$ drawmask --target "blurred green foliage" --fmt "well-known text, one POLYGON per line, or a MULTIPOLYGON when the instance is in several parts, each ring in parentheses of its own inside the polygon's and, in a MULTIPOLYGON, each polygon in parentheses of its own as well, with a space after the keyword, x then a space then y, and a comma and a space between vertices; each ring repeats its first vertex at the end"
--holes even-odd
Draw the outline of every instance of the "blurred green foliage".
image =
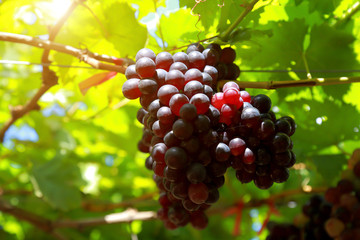
MULTIPOLYGON (((7 132, 4 144, 0 148, 0 198, 12 204, 50 219, 80 219, 103 216, 114 211, 90 212, 83 208, 83 203, 111 204, 139 197, 157 191, 151 173, 144 168, 145 155, 137 151, 137 142, 141 136, 141 126, 136 120, 136 113, 140 105, 136 100, 116 109, 117 104, 125 99, 120 90, 125 77, 119 74, 114 78, 90 90, 84 97, 78 87, 78 83, 101 71, 92 69, 52 67, 61 81, 40 99, 41 111, 32 112, 19 120, 7 132), (25 194, 17 190, 26 190, 25 194)), ((347 11, 357 0, 315 0, 263 0, 258 3, 255 8, 233 32, 228 44, 236 49, 238 56, 236 62, 241 69, 276 70, 282 69, 293 70, 305 69, 305 60, 314 77, 336 77, 360 75, 360 73, 318 72, 314 70, 360 69, 360 16, 357 12, 352 18, 343 20, 347 11)), ((86 7, 79 5, 56 37, 57 42, 112 56, 133 58, 139 49, 145 47, 153 49, 156 53, 181 47, 193 42, 220 34, 241 14, 247 1, 241 0, 220 0, 202 1, 193 9, 195 0, 103 0, 87 0, 86 7)), ((248 89, 251 94, 265 93, 272 98, 274 109, 278 116, 289 115, 295 118, 298 127, 293 139, 298 162, 306 164, 304 169, 291 169, 291 177, 286 183, 275 185, 268 191, 258 190, 253 184, 242 185, 235 178, 234 171, 229 170, 220 200, 213 208, 224 209, 242 199, 246 201, 266 198, 273 194, 307 185, 314 187, 329 186, 338 180, 348 157, 343 152, 350 153, 359 146, 360 114, 360 84, 307 88, 288 88, 275 91, 248 89)), ((71 239, 131 239, 131 233, 137 234, 140 239, 265 239, 266 231, 257 237, 256 233, 264 220, 268 208, 264 206, 257 209, 245 209, 241 225, 242 235, 237 237, 231 236, 235 216, 224 218, 219 214, 211 215, 209 227, 200 232, 188 226, 174 231, 165 230, 160 221, 110 225, 85 228, 80 231, 68 229, 61 230, 71 239)), ((48 29, 67 8, 71 0, 0 0, 0 30, 47 39, 48 29)), ((42 68, 37 65, 0 64, 0 127, 10 116, 8 107, 26 103, 40 86, 42 68)), ((50 239, 47 235, 27 223, 0 212, 0 239, 50 239)), ((28 46, 0 41, 0 59, 40 63, 42 50, 28 46)), ((293 71, 288 73, 271 72, 267 73, 243 72, 239 78, 244 81, 296 80, 306 78, 306 74, 293 71)), ((275 218, 280 221, 288 221, 296 215, 308 196, 294 196, 277 203, 281 216, 275 218), (294 208, 289 208, 287 204, 289 200, 297 202, 294 208)), ((87 66, 70 56, 52 51, 50 55, 53 64, 87 66)), ((134 207, 143 210, 157 210, 156 194, 153 199, 134 203, 134 207)))

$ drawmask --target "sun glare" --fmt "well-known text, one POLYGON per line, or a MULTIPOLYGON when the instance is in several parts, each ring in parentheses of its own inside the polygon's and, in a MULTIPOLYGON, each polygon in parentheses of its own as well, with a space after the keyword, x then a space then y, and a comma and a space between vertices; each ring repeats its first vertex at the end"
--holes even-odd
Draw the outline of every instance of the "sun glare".
POLYGON ((64 15, 64 14, 68 9, 71 4, 72 1, 70 0, 53 0, 51 4, 51 10, 54 17, 55 18, 59 18, 64 15))

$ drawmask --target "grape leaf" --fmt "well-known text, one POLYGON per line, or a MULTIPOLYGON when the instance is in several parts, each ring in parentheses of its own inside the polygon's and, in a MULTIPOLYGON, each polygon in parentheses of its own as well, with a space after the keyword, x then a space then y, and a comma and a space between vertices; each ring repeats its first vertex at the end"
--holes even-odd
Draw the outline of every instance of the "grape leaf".
POLYGON ((67 211, 71 209, 79 207, 81 203, 81 197, 80 192, 78 188, 78 183, 81 179, 79 170, 75 164, 60 157, 57 157, 52 160, 44 164, 39 165, 35 165, 32 170, 33 178, 32 178, 35 190, 39 192, 43 195, 45 200, 53 207, 59 209, 63 211, 67 211))

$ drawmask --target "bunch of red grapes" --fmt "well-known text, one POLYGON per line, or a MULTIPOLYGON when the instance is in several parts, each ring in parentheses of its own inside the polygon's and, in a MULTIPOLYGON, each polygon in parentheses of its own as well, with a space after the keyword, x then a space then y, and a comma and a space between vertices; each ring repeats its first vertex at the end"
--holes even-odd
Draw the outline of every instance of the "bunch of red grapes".
POLYGON ((301 219, 305 219, 304 223, 303 223, 298 226, 287 224, 277 224, 273 223, 269 225, 270 235, 265 239, 270 240, 280 240, 284 239, 299 240, 329 240, 333 239, 340 240, 351 240, 360 239, 360 162, 357 162, 352 172, 345 178, 339 181, 336 187, 329 187, 323 196, 317 195, 312 196, 308 202, 303 206, 301 219))
POLYGON ((160 191, 159 203, 163 206, 158 212, 159 218, 163 220, 166 227, 172 229, 191 223, 197 230, 207 227, 208 219, 204 211, 219 199, 219 189, 224 183, 224 175, 228 167, 236 168, 236 176, 243 184, 253 180, 257 187, 264 189, 271 187, 274 182, 285 182, 289 176, 288 169, 296 162, 290 137, 295 131, 295 121, 289 117, 283 117, 277 120, 271 109, 271 99, 264 95, 251 96, 234 82, 229 81, 223 87, 221 92, 215 93, 217 82, 222 79, 231 80, 237 79, 240 73, 239 67, 233 63, 236 57, 235 51, 229 47, 222 49, 218 44, 209 44, 206 49, 200 44, 196 43, 189 46, 186 52, 178 52, 173 55, 167 52, 162 52, 157 55, 150 49, 141 49, 136 56, 136 64, 129 66, 125 74, 128 80, 124 84, 122 90, 125 97, 129 99, 140 99, 141 108, 137 114, 137 118, 144 126, 142 139, 138 143, 139 150, 151 155, 146 159, 145 166, 154 172, 154 179, 160 191))

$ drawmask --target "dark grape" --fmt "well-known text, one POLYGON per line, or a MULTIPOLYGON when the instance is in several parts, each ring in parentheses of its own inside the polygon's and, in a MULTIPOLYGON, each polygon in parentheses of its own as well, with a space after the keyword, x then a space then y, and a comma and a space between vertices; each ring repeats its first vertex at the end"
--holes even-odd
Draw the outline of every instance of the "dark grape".
POLYGON ((184 87, 185 83, 185 79, 184 75, 181 71, 177 70, 172 70, 168 72, 165 79, 165 83, 168 84, 175 86, 178 90, 182 90, 184 87))
POLYGON ((181 169, 186 167, 188 162, 187 154, 186 153, 182 148, 178 147, 170 147, 166 152, 165 157, 165 161, 168 167, 175 169, 181 169))
POLYGON ((140 78, 140 77, 136 72, 135 64, 131 65, 126 68, 125 75, 127 79, 136 78, 140 78))
POLYGON ((179 93, 179 91, 175 86, 167 84, 168 85, 163 85, 158 91, 157 96, 162 104, 168 106, 171 98, 174 94, 179 93))
POLYGON ((180 62, 175 62, 170 66, 170 70, 169 68, 170 72, 172 70, 178 70, 184 74, 186 73, 188 69, 186 65, 184 63, 180 62))
POLYGON ((194 129, 191 123, 187 122, 182 119, 179 119, 174 122, 172 130, 173 130, 175 136, 180 139, 183 140, 190 138, 193 133, 194 129))
POLYGON ((169 105, 171 110, 176 116, 180 116, 180 110, 182 107, 184 105, 190 102, 189 101, 188 97, 185 94, 177 93, 172 96, 169 102, 169 105))
POLYGON ((230 64, 234 61, 236 57, 236 53, 235 50, 230 47, 225 47, 227 48, 222 49, 220 56, 220 57, 219 61, 226 64, 230 64))
POLYGON ((194 44, 190 44, 187 49, 186 53, 188 54, 193 51, 203 52, 204 51, 204 47, 199 43, 192 43, 194 44))
POLYGON ((251 100, 251 104, 261 112, 259 113, 265 113, 269 112, 269 111, 271 107, 271 99, 267 96, 263 94, 261 94, 254 96, 251 100))
POLYGON ((188 68, 189 66, 189 59, 187 54, 183 52, 178 52, 174 54, 173 57, 174 62, 180 62, 184 63, 188 68))
POLYGON ((152 78, 155 74, 156 70, 156 66, 154 61, 151 59, 147 57, 143 57, 138 60, 137 61, 135 65, 137 74, 142 78, 152 78))
POLYGON ((200 52, 196 51, 191 51, 193 52, 188 53, 189 61, 189 68, 195 68, 200 70, 201 72, 204 69, 205 65, 205 59, 204 55, 200 52))
POLYGON ((172 112, 170 108, 165 106, 161 106, 163 107, 160 107, 156 114, 156 116, 159 120, 161 122, 165 124, 170 124, 174 122, 176 117, 172 112))
POLYGON ((193 162, 188 168, 186 172, 187 180, 188 178, 189 182, 196 184, 204 181, 206 177, 206 170, 204 166, 200 163, 196 162, 193 162))
POLYGON ((198 116, 196 107, 194 105, 190 104, 185 104, 181 107, 180 112, 180 117, 185 120, 191 122, 195 120, 198 116))
POLYGON ((162 52, 157 55, 155 61, 157 70, 158 69, 163 69, 167 71, 169 71, 169 69, 171 65, 174 61, 171 54, 167 52, 162 52))
POLYGON ((140 58, 145 57, 147 57, 153 60, 154 62, 156 58, 156 57, 155 53, 150 49, 144 48, 140 50, 139 50, 136 55, 136 60, 137 62, 140 58))
POLYGON ((139 84, 140 80, 136 78, 133 78, 126 81, 125 82, 122 87, 122 92, 125 97, 129 99, 134 99, 139 98, 142 94, 139 88, 139 84))
POLYGON ((215 154, 216 160, 220 162, 223 162, 228 160, 231 154, 231 152, 229 146, 223 143, 219 143, 216 147, 215 154))
POLYGON ((193 96, 198 93, 203 93, 204 91, 204 86, 201 82, 192 80, 192 81, 187 82, 184 88, 184 92, 186 96, 190 99, 193 96))
POLYGON ((204 183, 198 183, 196 184, 190 184, 188 191, 188 195, 190 200, 193 202, 197 204, 200 204, 205 203, 206 199, 207 200, 209 193, 209 191, 207 187, 204 183))

